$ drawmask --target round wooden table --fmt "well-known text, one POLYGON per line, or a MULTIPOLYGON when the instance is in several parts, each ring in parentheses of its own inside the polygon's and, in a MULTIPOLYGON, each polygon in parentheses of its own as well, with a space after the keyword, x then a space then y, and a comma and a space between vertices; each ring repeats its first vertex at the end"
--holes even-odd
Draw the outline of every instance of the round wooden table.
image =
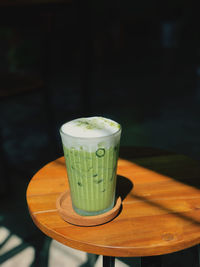
POLYGON ((104 255, 104 266, 109 266, 114 265, 112 257, 138 257, 160 255, 178 251, 199 244, 200 240, 200 163, 185 156, 151 148, 129 147, 121 148, 117 172, 118 176, 117 189, 117 195, 121 196, 123 201, 121 211, 116 218, 109 222, 102 225, 90 227, 81 227, 70 224, 61 219, 56 209, 56 200, 60 194, 68 188, 67 176, 64 158, 62 157, 48 164, 38 171, 34 177, 30 181, 27 191, 27 201, 31 217, 40 230, 50 237, 70 247, 90 253, 99 254, 104 255))

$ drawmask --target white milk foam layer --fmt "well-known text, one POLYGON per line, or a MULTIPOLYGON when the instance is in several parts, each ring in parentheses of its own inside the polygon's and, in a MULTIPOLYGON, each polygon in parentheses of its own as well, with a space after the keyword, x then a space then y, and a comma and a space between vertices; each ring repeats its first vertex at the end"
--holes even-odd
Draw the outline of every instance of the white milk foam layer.
POLYGON ((120 127, 120 125, 114 121, 112 120, 101 117, 87 117, 89 118, 84 118, 76 119, 72 121, 65 123, 61 128, 64 133, 75 137, 84 137, 88 138, 95 137, 101 137, 110 135, 118 131, 120 127))
POLYGON ((61 133, 62 141, 65 146, 69 148, 73 147, 77 149, 83 148, 89 151, 94 151, 100 146, 107 148, 114 146, 119 142, 121 132, 120 128, 120 124, 110 119, 105 118, 96 116, 96 117, 79 118, 68 122, 62 125, 60 133, 61 133))

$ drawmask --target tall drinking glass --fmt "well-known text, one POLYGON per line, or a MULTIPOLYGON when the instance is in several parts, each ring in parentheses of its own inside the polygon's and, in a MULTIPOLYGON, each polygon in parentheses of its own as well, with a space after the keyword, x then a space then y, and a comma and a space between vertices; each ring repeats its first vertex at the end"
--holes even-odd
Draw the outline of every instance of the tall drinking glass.
POLYGON ((62 125, 60 131, 63 147, 69 183, 73 209, 80 215, 89 216, 101 214, 108 211, 113 208, 115 202, 116 180, 117 163, 121 132, 121 126, 117 123, 111 120, 100 117, 92 117, 88 118, 77 119, 62 125), (80 134, 72 131, 66 131, 66 125, 68 126, 70 123, 80 128, 80 134))

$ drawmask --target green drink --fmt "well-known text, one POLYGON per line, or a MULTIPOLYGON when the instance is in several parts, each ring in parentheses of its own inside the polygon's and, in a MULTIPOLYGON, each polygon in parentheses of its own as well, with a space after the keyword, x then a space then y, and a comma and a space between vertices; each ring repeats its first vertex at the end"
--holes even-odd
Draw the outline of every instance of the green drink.
POLYGON ((97 215, 105 212, 113 208, 115 201, 116 177, 117 164, 119 147, 121 132, 121 126, 117 123, 111 120, 100 117, 92 117, 88 118, 83 118, 74 120, 67 123, 62 126, 60 131, 61 135, 69 182, 73 208, 78 214, 86 216, 89 215, 97 215))

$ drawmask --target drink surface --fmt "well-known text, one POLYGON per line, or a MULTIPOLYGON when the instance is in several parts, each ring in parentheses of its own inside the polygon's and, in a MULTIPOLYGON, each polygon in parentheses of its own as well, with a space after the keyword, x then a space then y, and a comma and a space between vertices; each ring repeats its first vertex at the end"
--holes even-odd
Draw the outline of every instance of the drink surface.
POLYGON ((65 124, 61 127, 61 135, 63 143, 64 154, 66 163, 72 201, 73 206, 76 212, 82 215, 95 215, 103 213, 112 208, 115 200, 116 174, 121 128, 119 124, 111 120, 100 117, 92 117, 88 118, 83 118, 72 121, 65 124))
POLYGON ((70 136, 87 138, 108 136, 109 135, 116 133, 120 128, 120 124, 112 120, 102 117, 89 117, 87 118, 82 118, 76 119, 66 123, 61 127, 61 131, 66 134, 70 135, 70 136))

